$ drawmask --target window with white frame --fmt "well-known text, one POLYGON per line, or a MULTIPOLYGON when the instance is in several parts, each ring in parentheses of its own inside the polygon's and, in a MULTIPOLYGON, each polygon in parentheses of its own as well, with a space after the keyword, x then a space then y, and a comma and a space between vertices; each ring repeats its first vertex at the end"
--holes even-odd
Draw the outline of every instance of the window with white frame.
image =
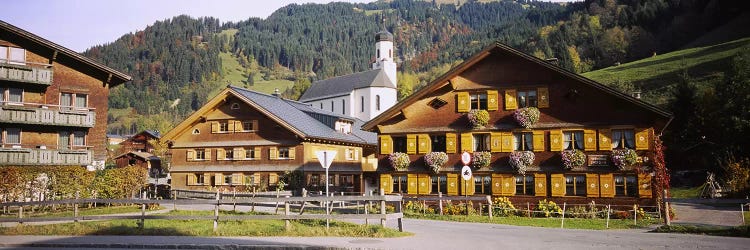
POLYGON ((73 107, 81 109, 84 109, 88 107, 88 96, 87 94, 77 93, 70 93, 62 92, 60 96, 60 106, 65 107, 73 107))
POLYGON ((513 134, 514 138, 514 150, 517 151, 533 151, 533 133, 531 132, 519 132, 513 134))
POLYGON ((4 143, 7 144, 21 144, 21 129, 19 128, 6 128, 5 130, 5 134, 4 139, 5 139, 4 143))
POLYGON ((564 143, 563 148, 566 150, 571 150, 575 149, 582 150, 584 149, 584 146, 583 131, 564 131, 563 134, 564 139, 563 142, 564 143))
POLYGON ((281 159, 288 159, 290 156, 289 148, 285 147, 283 147, 278 149, 278 158, 281 159))
POLYGON ((0 63, 7 63, 8 61, 8 49, 10 49, 6 46, 0 46, 0 63))
POLYGON ((70 147, 70 132, 68 131, 60 131, 58 134, 58 149, 69 149, 70 147))
POLYGON ((22 48, 12 47, 10 47, 9 52, 9 61, 8 63, 12 64, 25 65, 26 63, 26 50, 22 48))
POLYGON ((350 134, 352 133, 352 123, 344 121, 337 121, 335 124, 335 129, 341 133, 350 134))
POLYGON ((24 90, 20 88, 6 88, 5 91, 4 95, 5 95, 4 101, 5 101, 10 104, 19 104, 23 102, 23 98, 24 90))
POLYGON ((490 151, 490 134, 473 134, 473 148, 475 152, 484 151, 490 151))
POLYGON ((76 131, 72 133, 73 135, 73 146, 85 146, 85 137, 86 133, 82 131, 76 131))

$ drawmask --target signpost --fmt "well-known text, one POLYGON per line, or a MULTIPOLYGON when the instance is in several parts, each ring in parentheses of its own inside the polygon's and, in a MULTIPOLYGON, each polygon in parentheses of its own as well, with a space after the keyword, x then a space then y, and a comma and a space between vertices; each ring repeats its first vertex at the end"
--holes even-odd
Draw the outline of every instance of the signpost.
MULTIPOLYGON (((461 170, 461 175, 464 180, 465 184, 464 186, 464 190, 463 190, 465 198, 468 196, 468 183, 469 181, 472 177, 472 173, 471 169, 468 165, 471 161, 471 154, 467 152, 463 152, 461 156, 461 160, 464 165, 462 169, 461 170)), ((468 202, 468 198, 466 201, 466 207, 467 215, 469 215, 468 202)))
MULTIPOLYGON (((315 151, 316 155, 321 165, 325 170, 325 185, 326 197, 330 197, 329 194, 329 177, 328 170, 338 151, 328 150, 323 150, 321 151, 315 151)), ((326 215, 330 215, 329 203, 327 200, 326 205, 326 215)), ((329 227, 329 220, 330 219, 326 218, 326 229, 330 228, 329 227)))

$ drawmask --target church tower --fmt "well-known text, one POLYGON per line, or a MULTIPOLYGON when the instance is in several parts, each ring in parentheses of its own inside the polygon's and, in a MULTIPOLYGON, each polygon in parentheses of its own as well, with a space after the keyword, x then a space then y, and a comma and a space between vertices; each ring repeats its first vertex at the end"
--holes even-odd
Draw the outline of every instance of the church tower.
POLYGON ((375 47, 375 51, 376 61, 372 65, 372 69, 383 69, 387 75, 395 85, 397 84, 396 75, 396 64, 394 60, 393 34, 389 33, 384 26, 383 30, 375 34, 375 41, 376 39, 375 47))

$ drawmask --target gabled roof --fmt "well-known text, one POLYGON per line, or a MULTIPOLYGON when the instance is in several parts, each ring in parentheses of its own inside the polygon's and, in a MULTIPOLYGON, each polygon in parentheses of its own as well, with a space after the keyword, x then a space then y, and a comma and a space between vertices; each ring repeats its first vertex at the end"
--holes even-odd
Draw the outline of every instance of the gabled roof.
MULTIPOLYGON (((0 20, 0 29, 4 34, 0 38, 4 38, 13 37, 22 39, 22 42, 31 43, 48 48, 51 52, 49 56, 58 58, 55 60, 60 60, 69 59, 89 66, 101 72, 108 77, 105 81, 113 86, 132 80, 131 76, 108 67, 90 58, 84 56, 72 50, 38 36, 32 33, 0 20)), ((20 41, 10 41, 15 43, 20 41)))
POLYGON ((160 158, 150 153, 144 152, 140 152, 132 151, 130 152, 124 153, 114 157, 114 159, 120 158, 127 155, 133 155, 134 157, 139 158, 143 160, 160 160, 160 158))
MULTIPOLYGON (((533 62, 581 83, 588 85, 618 98, 623 99, 665 118, 671 120, 672 114, 665 110, 654 105, 628 95, 608 86, 602 84, 567 70, 556 65, 517 50, 500 42, 496 42, 477 53, 460 64, 434 80, 421 89, 406 98, 363 125, 362 129, 368 131, 373 131, 377 125, 392 117, 396 116, 406 107, 421 99, 424 96, 450 83, 449 80, 458 75, 488 56, 499 51, 504 51, 516 56, 521 59, 533 62)), ((668 121, 665 126, 669 123, 668 121)))
POLYGON ((141 133, 144 133, 150 135, 152 137, 157 138, 157 139, 161 137, 161 135, 159 131, 155 130, 145 130, 141 133))
POLYGON ((372 146, 376 144, 377 137, 375 133, 367 132, 360 129, 364 122, 356 118, 345 116, 322 110, 313 108, 308 104, 303 103, 257 92, 239 87, 229 86, 200 109, 163 136, 163 139, 170 140, 180 134, 204 114, 220 103, 219 101, 231 95, 236 97, 257 110, 303 139, 316 139, 368 146, 372 146), (324 123, 325 118, 353 122, 351 135, 336 131, 332 125, 324 123))
POLYGON ((396 88, 393 82, 385 73, 384 69, 372 69, 374 70, 365 71, 336 77, 314 82, 299 99, 300 102, 314 101, 316 100, 345 95, 350 94, 353 90, 368 87, 381 87, 396 88))

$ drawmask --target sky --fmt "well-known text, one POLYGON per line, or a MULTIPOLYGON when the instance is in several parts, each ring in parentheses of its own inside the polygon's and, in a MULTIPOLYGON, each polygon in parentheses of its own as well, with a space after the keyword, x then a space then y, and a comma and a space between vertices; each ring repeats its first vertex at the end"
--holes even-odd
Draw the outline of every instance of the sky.
MULTIPOLYGON (((149 25, 161 20, 184 14, 197 18, 207 16, 216 17, 222 22, 246 20, 251 17, 265 18, 279 8, 292 3, 328 3, 332 0, 122 0, 118 1, 110 0, 3 0, 2 11, 0 11, 0 19, 6 22, 42 37, 53 42, 78 52, 82 52, 93 46, 112 42, 125 34, 145 29, 149 25)), ((347 0, 347 2, 372 2, 372 0, 347 0)), ((551 0, 556 2, 577 0, 551 0)))

